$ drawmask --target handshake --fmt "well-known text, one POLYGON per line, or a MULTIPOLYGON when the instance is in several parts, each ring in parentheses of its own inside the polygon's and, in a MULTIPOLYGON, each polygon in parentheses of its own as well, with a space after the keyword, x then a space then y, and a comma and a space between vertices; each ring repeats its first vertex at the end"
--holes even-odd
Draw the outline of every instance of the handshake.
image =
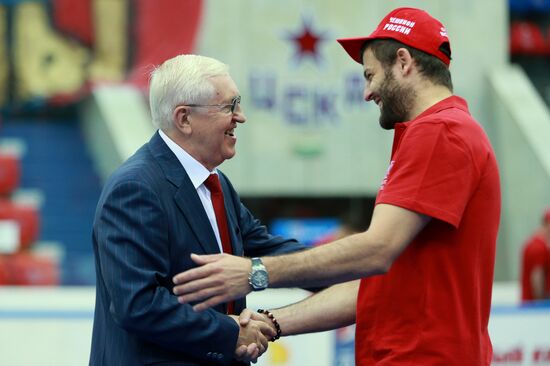
POLYGON ((242 313, 238 316, 234 315, 229 315, 235 320, 239 326, 239 334, 236 346, 235 355, 235 359, 242 362, 249 362, 256 363, 258 358, 268 349, 268 341, 273 341, 279 338, 280 332, 277 322, 268 316, 269 312, 253 312, 248 309, 244 309, 242 313))

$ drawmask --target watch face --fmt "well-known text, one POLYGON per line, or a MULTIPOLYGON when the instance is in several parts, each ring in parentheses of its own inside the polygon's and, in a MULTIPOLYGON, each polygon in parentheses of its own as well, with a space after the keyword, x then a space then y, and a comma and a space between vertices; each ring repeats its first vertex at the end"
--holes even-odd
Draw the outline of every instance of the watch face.
POLYGON ((251 279, 251 283, 255 290, 256 289, 265 289, 268 285, 268 279, 267 272, 265 271, 255 271, 252 275, 251 279))

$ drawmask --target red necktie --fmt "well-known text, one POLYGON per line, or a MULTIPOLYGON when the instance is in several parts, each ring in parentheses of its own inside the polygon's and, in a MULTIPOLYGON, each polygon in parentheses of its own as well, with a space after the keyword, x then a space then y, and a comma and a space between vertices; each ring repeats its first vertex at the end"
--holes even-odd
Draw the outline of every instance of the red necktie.
MULTIPOLYGON (((232 254, 232 250, 228 227, 223 195, 223 194, 220 182, 217 174, 210 174, 204 183, 211 193, 211 198, 221 241, 224 254, 225 253, 232 254)), ((232 301, 227 304, 227 310, 228 314, 233 314, 234 302, 232 301)))

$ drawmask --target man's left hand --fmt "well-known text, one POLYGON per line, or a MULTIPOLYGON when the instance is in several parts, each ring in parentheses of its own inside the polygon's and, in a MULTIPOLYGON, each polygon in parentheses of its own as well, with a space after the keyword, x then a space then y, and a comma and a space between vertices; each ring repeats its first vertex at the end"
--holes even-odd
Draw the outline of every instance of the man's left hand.
POLYGON ((251 270, 251 263, 250 259, 225 254, 203 255, 191 254, 191 259, 200 266, 180 273, 173 277, 173 282, 176 285, 173 290, 174 294, 178 296, 178 301, 182 304, 197 301, 203 301, 193 306, 194 311, 202 311, 219 304, 243 297, 252 291, 248 281, 248 275, 251 270))

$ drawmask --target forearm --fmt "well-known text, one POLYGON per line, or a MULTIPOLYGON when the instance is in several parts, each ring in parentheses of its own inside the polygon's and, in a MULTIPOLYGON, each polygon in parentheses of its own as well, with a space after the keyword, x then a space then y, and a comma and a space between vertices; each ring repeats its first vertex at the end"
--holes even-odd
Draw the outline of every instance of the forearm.
MULTIPOLYGON (((296 253, 272 257, 261 257, 269 275, 269 287, 301 287, 306 288, 321 287, 346 282, 373 275, 387 272, 394 260, 418 233, 430 221, 429 217, 395 206, 381 204, 376 206, 369 230, 316 248, 296 253)), ((197 312, 217 304, 244 296, 252 290, 247 279, 252 267, 249 259, 219 254, 217 255, 191 256, 192 260, 200 266, 174 276, 174 292, 182 304, 204 300, 193 307, 197 312)))
POLYGON ((391 263, 391 256, 387 248, 381 243, 377 243, 370 237, 369 233, 365 232, 347 237, 329 244, 299 253, 272 257, 262 257, 263 262, 269 274, 270 287, 305 287, 328 286, 334 284, 358 279, 371 275, 384 273, 391 263))
POLYGON ((300 302, 279 309, 271 310, 278 322, 281 328, 283 337, 284 336, 323 331, 334 329, 355 323, 357 295, 359 284, 358 280, 335 285, 331 287, 311 296, 300 302))
POLYGON ((349 236, 329 244, 299 253, 275 257, 266 257, 262 258, 270 277, 270 287, 306 287, 325 286, 353 280, 387 272, 394 260, 409 243, 428 222, 430 218, 395 206, 380 204, 375 207, 370 228, 365 232, 349 236))
POLYGON ((545 299, 545 273, 543 267, 536 267, 532 272, 530 278, 530 282, 532 290, 533 295, 535 299, 545 299))

